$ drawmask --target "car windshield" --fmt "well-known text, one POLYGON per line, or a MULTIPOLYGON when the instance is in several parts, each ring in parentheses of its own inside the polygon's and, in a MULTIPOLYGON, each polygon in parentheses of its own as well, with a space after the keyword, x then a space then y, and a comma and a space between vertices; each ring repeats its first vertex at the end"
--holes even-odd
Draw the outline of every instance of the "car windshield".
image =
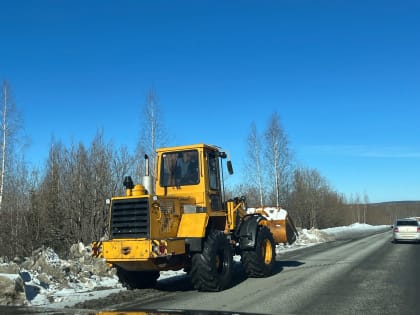
POLYGON ((417 221, 411 220, 398 220, 396 225, 401 226, 416 226, 418 225, 417 221))

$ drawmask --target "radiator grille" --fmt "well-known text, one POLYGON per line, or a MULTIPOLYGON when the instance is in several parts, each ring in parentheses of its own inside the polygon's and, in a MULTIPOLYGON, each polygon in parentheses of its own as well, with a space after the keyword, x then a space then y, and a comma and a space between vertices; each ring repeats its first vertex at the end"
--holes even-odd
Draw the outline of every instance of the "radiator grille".
POLYGON ((150 236, 149 221, 149 215, 148 198, 135 198, 129 199, 113 200, 112 204, 111 219, 111 238, 147 238, 150 236))

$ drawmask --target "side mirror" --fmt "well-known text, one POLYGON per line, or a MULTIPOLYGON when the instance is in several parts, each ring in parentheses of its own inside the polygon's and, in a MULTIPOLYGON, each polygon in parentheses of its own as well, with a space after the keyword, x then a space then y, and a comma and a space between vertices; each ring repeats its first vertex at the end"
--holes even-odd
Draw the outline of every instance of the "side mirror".
POLYGON ((231 176, 233 173, 233 168, 232 163, 229 159, 227 162, 227 166, 228 172, 231 176))

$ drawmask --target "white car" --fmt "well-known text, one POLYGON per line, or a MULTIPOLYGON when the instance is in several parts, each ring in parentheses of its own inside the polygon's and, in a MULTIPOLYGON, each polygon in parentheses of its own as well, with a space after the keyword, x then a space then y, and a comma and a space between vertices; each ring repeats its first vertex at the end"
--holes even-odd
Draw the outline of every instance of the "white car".
POLYGON ((396 243, 402 241, 411 241, 420 242, 420 222, 415 219, 408 218, 406 219, 397 219, 393 227, 393 242, 396 243))

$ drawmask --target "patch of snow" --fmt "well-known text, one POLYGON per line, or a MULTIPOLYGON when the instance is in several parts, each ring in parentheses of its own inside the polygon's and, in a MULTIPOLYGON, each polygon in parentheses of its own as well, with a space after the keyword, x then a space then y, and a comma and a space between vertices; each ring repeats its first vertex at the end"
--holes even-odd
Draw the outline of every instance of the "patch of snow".
POLYGON ((259 212, 269 220, 285 220, 287 215, 287 211, 285 209, 274 207, 265 207, 261 208, 249 208, 247 209, 247 213, 252 213, 259 212))

